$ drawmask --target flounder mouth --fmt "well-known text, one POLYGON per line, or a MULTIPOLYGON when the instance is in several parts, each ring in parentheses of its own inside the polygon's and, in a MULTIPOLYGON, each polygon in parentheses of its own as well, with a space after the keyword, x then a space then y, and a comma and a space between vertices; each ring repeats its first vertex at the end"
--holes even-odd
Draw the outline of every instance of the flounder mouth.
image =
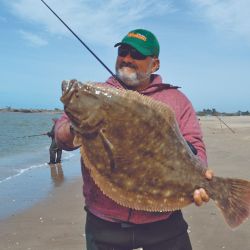
POLYGON ((81 122, 82 118, 81 119, 74 115, 71 115, 74 113, 73 110, 72 110, 69 108, 66 107, 64 108, 65 112, 69 118, 72 124, 72 125, 74 128, 75 129, 78 127, 81 122))
POLYGON ((63 80, 61 86, 63 96, 64 95, 65 95, 71 91, 75 90, 80 88, 82 84, 78 81, 74 79, 72 80, 63 80))

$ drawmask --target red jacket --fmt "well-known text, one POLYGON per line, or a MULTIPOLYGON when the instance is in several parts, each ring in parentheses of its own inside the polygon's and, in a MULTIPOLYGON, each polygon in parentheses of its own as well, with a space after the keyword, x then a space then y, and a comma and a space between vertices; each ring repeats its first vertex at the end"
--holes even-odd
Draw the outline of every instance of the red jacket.
MULTIPOLYGON (((102 219, 110 221, 129 222, 137 224, 148 223, 165 219, 169 217, 170 213, 168 212, 152 212, 138 211, 127 208, 117 204, 102 193, 98 187, 96 186, 84 164, 82 164, 83 178, 84 183, 83 186, 83 192, 85 199, 85 203, 89 211, 102 219)), ((179 126, 180 130, 186 141, 188 141, 196 148, 198 156, 204 164, 205 168, 207 165, 207 160, 205 146, 203 142, 201 129, 194 110, 191 103, 184 94, 175 88, 170 88, 159 91, 155 91, 159 86, 148 88, 141 93, 149 96, 170 106, 175 113, 177 122, 179 126)), ((60 128, 69 122, 68 118, 65 114, 57 121, 55 131, 57 143, 65 150, 72 150, 72 148, 68 147, 65 138, 65 136, 60 133, 60 128)), ((118 88, 122 87, 112 76, 104 84, 118 88)), ((163 86, 161 77, 158 75, 153 75, 153 79, 150 85, 159 84, 163 86)))

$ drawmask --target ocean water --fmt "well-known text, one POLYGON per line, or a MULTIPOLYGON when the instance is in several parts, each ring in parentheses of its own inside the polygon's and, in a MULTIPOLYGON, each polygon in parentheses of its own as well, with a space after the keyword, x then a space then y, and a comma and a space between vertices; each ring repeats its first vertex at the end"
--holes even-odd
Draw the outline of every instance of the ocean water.
POLYGON ((0 113, 0 183, 11 179, 25 172, 32 168, 38 168, 45 164, 49 160, 48 155, 48 151, 51 140, 47 135, 37 136, 32 136, 48 132, 51 128, 53 124, 51 119, 60 115, 56 115, 47 113, 21 113, 7 112, 5 113, 0 113))
POLYGON ((79 154, 78 150, 70 152, 63 151, 62 156, 62 164, 58 169, 50 167, 47 163, 49 160, 49 147, 52 140, 46 135, 39 135, 50 131, 53 124, 52 118, 58 118, 62 114, 42 113, 30 113, 0 112, 0 201, 0 219, 7 217, 32 205, 46 196, 52 187, 60 185, 64 181, 76 176, 80 176, 79 158, 79 154), (71 161, 78 167, 69 167, 71 161))

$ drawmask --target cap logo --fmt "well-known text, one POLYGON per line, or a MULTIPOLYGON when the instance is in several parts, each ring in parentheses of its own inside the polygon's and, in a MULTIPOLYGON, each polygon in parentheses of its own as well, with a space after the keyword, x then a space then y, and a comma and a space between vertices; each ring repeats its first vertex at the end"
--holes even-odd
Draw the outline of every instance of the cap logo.
POLYGON ((145 36, 138 33, 134 33, 130 32, 129 34, 128 32, 128 37, 133 37, 141 40, 146 41, 147 39, 145 36))

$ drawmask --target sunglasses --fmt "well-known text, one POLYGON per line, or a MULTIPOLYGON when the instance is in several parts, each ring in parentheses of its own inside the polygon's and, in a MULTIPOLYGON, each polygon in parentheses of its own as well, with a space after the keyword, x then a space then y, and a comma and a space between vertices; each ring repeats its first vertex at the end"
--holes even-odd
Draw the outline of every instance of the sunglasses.
POLYGON ((142 54, 138 51, 135 49, 131 47, 127 47, 122 46, 118 47, 118 56, 122 57, 126 57, 129 53, 131 57, 132 58, 136 60, 144 60, 149 56, 146 56, 142 54))

